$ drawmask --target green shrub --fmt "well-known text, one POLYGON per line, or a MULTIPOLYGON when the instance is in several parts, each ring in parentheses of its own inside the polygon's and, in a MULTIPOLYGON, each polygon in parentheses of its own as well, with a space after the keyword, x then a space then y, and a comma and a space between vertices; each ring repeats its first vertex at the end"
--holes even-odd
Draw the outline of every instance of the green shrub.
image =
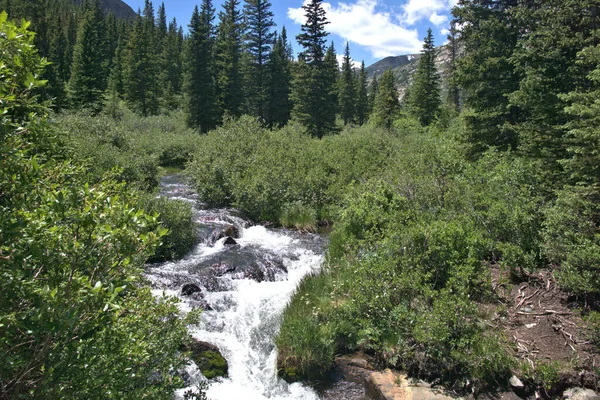
POLYGON ((316 212, 312 209, 299 202, 296 202, 284 205, 281 211, 281 215, 279 220, 281 225, 286 228, 292 228, 304 231, 315 232, 317 228, 316 212))
POLYGON ((193 221, 193 212, 191 204, 188 201, 169 199, 161 197, 156 198, 147 196, 144 202, 144 208, 147 213, 151 215, 156 214, 159 225, 169 231, 161 238, 161 243, 156 249, 153 255, 149 258, 148 262, 159 262, 175 260, 182 258, 189 252, 190 252, 199 239, 195 223, 193 221))
POLYGON ((564 288, 578 294, 600 293, 600 233, 597 219, 598 207, 586 190, 577 188, 567 188, 559 192, 556 200, 553 205, 546 210, 546 217, 544 229, 545 251, 550 261, 559 266, 556 273, 559 284, 564 288))

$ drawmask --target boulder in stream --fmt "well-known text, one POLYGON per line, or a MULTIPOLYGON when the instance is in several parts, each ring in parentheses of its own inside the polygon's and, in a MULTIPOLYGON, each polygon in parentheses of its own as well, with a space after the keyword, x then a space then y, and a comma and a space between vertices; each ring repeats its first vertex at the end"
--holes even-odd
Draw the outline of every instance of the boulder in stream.
POLYGON ((237 245, 237 242, 232 237, 228 236, 224 242, 224 245, 237 245))
POLYGON ((228 363, 219 351, 218 347, 209 343, 193 339, 189 344, 183 346, 183 350, 190 353, 190 357, 195 363, 204 376, 208 379, 212 379, 218 377, 228 377, 228 363))
MULTIPOLYGON (((224 228, 219 228, 214 230, 208 240, 208 244, 212 246, 219 240, 223 238, 229 238, 226 240, 232 240, 240 238, 240 231, 238 227, 233 225, 230 225, 224 228)), ((227 244, 229 243, 224 243, 227 244)), ((237 243, 232 243, 235 244, 237 243)))
POLYGON ((181 290, 181 294, 185 296, 190 296, 194 294, 195 293, 201 292, 201 288, 197 285, 193 283, 184 284, 181 290))

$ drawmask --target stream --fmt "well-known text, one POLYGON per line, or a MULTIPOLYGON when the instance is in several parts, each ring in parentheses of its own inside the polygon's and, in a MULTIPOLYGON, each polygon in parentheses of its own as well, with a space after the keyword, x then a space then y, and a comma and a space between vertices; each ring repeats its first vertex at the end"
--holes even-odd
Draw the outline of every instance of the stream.
MULTIPOLYGON (((201 325, 190 329, 194 338, 217 346, 229 364, 229 377, 209 381, 207 397, 213 400, 306 399, 335 399, 356 400, 365 399, 363 386, 338 380, 318 390, 301 383, 290 384, 277 377, 276 364, 277 353, 274 341, 284 309, 301 279, 308 274, 320 271, 326 239, 322 236, 280 229, 269 229, 263 226, 253 226, 234 210, 203 208, 196 195, 185 183, 181 175, 163 177, 161 184, 161 196, 188 201, 194 204, 194 216, 202 241, 183 260, 147 266, 146 276, 151 282, 155 295, 171 295, 181 299, 180 307, 184 313, 195 307, 203 307, 201 325), (212 242, 216 233, 235 225, 240 236, 233 245, 227 245, 225 237, 212 242), (181 288, 187 284, 193 284, 201 291, 190 296, 183 296, 181 288)), ((186 369, 188 388, 178 391, 174 397, 181 400, 185 391, 195 388, 198 382, 205 379, 194 364, 186 369)))

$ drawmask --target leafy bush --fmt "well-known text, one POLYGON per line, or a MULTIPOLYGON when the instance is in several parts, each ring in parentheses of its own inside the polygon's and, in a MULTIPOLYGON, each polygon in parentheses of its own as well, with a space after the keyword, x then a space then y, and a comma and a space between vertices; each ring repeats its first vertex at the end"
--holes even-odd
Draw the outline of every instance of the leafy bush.
POLYGON ((193 213, 191 203, 181 200, 174 200, 161 197, 157 198, 153 198, 147 197, 144 202, 144 206, 145 212, 151 215, 157 214, 157 220, 161 227, 169 231, 161 238, 162 241, 148 261, 151 262, 157 262, 168 261, 181 258, 187 254, 199 240, 198 234, 195 223, 193 221, 193 213))
POLYGON ((55 126, 72 148, 74 156, 88 165, 91 178, 97 180, 106 173, 116 168, 119 172, 117 177, 141 189, 149 191, 157 187, 159 183, 159 167, 183 168, 190 159, 198 140, 198 135, 186 128, 182 115, 176 114, 171 116, 139 117, 125 110, 122 119, 116 120, 107 115, 90 115, 83 113, 57 115, 54 120, 55 126))
POLYGON ((554 204, 546 210, 546 217, 544 229, 545 251, 550 261, 560 266, 557 270, 556 274, 559 284, 564 288, 579 294, 585 294, 600 293, 600 232, 598 228, 598 202, 593 199, 588 190, 574 187, 568 187, 564 190, 560 191, 554 204))
POLYGON ((0 16, 1 75, 28 79, 3 81, 0 90, 9 87, 10 95, 2 96, 3 122, 0 154, 0 316, 0 398, 76 399, 169 398, 183 382, 171 372, 187 362, 177 350, 188 337, 186 322, 178 318, 178 309, 173 299, 155 299, 143 284, 141 273, 144 262, 165 232, 159 228, 156 219, 139 210, 137 195, 108 175, 101 183, 89 185, 82 167, 67 158, 61 149, 65 146, 45 124, 46 109, 35 102, 34 89, 43 85, 38 79, 44 62, 38 57, 33 46, 33 34, 27 31, 27 24, 17 28, 3 12, 0 16))

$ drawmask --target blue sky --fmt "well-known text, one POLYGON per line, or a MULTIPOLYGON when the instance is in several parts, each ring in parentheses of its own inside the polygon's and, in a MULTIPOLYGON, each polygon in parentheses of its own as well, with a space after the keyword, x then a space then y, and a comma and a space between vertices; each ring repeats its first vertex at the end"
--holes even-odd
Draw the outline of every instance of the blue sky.
MULTIPOLYGON (((346 41, 350 42, 351 57, 359 63, 363 59, 367 66, 387 56, 408 54, 419 52, 428 28, 432 28, 437 45, 443 44, 446 40, 447 30, 451 17, 450 12, 457 0, 331 0, 323 2, 330 22, 326 29, 330 33, 329 41, 334 41, 336 49, 339 54, 343 53, 346 41)), ((278 31, 285 26, 291 39, 300 32, 300 27, 304 19, 302 5, 304 0, 271 0, 278 31)), ((168 19, 177 18, 178 23, 186 29, 194 7, 201 1, 179 0, 164 0, 168 19)), ((143 6, 145 0, 123 0, 136 11, 143 6)), ((214 7, 219 11, 224 0, 213 0, 214 7)), ((153 0, 154 7, 157 9, 162 0, 153 0)), ((295 51, 299 51, 294 39, 295 51)))

